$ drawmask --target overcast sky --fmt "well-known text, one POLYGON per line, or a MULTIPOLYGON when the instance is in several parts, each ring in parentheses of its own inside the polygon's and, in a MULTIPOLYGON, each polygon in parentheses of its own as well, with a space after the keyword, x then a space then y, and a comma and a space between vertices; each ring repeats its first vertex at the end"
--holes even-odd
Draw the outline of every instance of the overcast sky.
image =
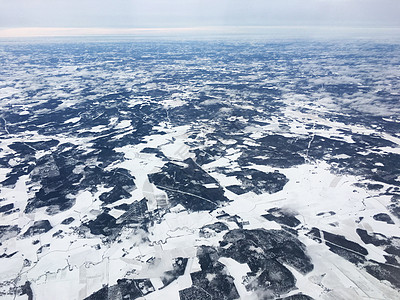
POLYGON ((362 27, 400 27, 400 0, 0 0, 0 28, 37 27, 112 28, 162 28, 220 26, 339 26, 362 27))

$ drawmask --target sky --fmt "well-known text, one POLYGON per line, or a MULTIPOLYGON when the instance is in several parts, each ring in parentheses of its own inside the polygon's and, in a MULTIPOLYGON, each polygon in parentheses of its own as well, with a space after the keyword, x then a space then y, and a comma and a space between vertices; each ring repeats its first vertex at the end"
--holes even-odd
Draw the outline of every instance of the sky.
POLYGON ((264 26, 355 27, 400 27, 400 0, 0 0, 0 30, 11 32, 29 28, 54 28, 60 29, 71 28, 76 28, 92 30, 101 28, 109 31, 132 28, 186 28, 239 26, 264 26))

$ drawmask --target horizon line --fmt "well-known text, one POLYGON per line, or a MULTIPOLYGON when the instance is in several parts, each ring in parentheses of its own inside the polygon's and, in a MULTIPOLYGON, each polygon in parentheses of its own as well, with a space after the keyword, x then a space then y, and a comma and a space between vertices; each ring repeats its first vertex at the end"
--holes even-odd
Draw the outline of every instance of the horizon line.
POLYGON ((188 27, 144 27, 122 28, 92 27, 30 27, 0 28, 0 38, 46 37, 68 37, 91 36, 139 36, 152 35, 191 34, 195 35, 214 34, 226 34, 233 35, 248 34, 253 35, 283 34, 298 34, 302 35, 307 34, 329 33, 335 35, 351 35, 355 33, 367 33, 366 31, 371 34, 381 34, 383 30, 390 34, 394 31, 400 35, 400 27, 395 27, 383 26, 375 27, 371 26, 367 27, 353 26, 312 26, 304 25, 296 26, 272 25, 270 26, 210 26, 188 27), (301 30, 296 33, 295 30, 301 30))

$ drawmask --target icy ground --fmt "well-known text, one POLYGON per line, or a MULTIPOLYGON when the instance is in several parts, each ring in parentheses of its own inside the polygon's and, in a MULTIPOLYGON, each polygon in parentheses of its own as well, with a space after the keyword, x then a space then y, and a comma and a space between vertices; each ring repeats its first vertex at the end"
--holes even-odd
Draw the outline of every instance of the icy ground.
POLYGON ((368 42, 185 42, 172 41, 98 42, 0 42, 0 299, 178 299, 182 300, 225 299, 393 299, 400 298, 400 45, 368 42))

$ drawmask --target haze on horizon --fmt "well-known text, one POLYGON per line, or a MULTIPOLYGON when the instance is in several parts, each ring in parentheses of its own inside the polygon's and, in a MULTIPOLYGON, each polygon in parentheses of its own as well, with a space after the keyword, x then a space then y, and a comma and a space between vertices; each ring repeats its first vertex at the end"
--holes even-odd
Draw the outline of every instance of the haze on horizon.
POLYGON ((88 33, 95 28, 101 28, 112 32, 116 30, 138 28, 158 28, 165 29, 172 28, 261 27, 266 26, 309 27, 342 27, 365 28, 400 28, 400 1, 396 0, 253 0, 246 1, 240 0, 91 0, 71 0, 67 1, 55 0, 0 0, 0 32, 5 30, 12 33, 21 28, 56 28, 64 30, 68 28, 86 28, 88 33))

